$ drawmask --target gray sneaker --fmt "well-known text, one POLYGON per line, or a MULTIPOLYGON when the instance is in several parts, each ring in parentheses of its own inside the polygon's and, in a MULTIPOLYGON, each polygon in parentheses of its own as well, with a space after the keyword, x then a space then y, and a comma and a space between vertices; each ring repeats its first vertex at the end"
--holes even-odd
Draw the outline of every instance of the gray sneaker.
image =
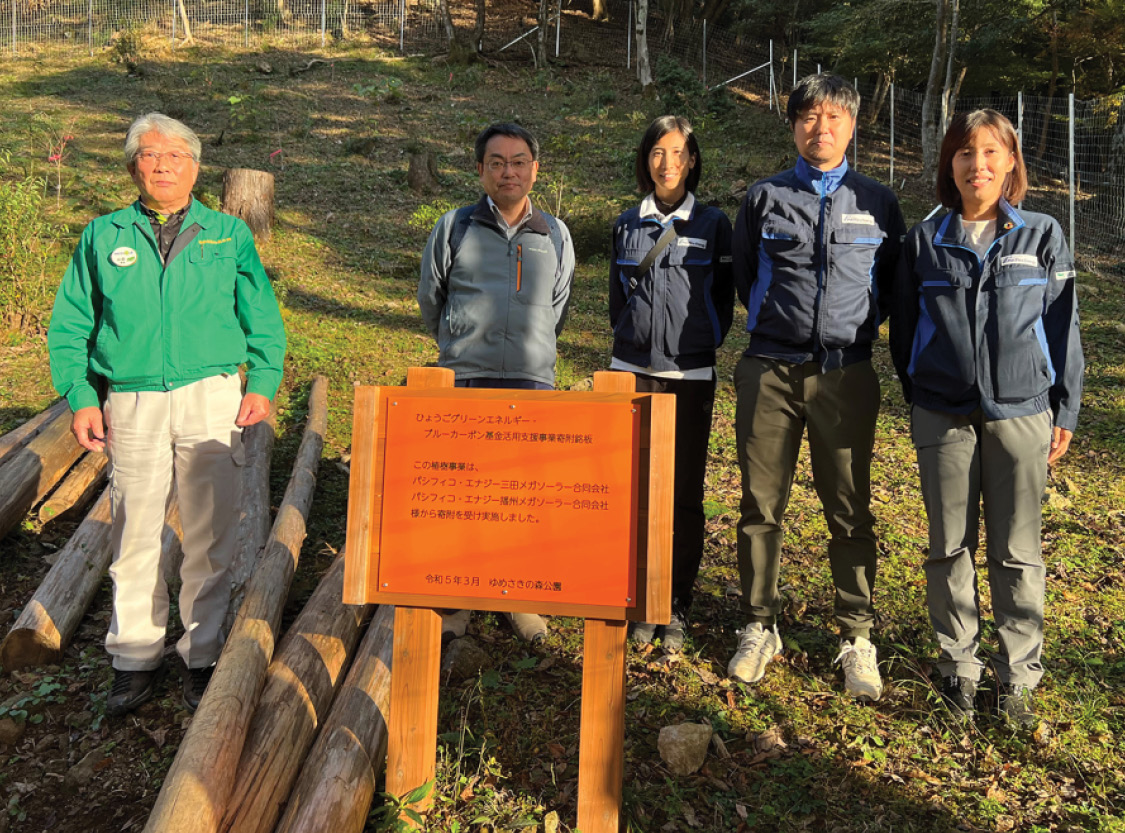
POLYGON ((629 624, 628 633, 628 637, 631 642, 639 647, 649 644, 653 641, 658 626, 652 623, 638 622, 633 622, 629 624))
POLYGON ((657 635, 660 640, 661 646, 666 653, 679 653, 683 648, 685 639, 686 623, 679 613, 673 611, 669 623, 658 628, 657 635))
POLYGON ((738 649, 728 665, 728 676, 746 683, 755 683, 761 680, 770 661, 782 653, 782 643, 776 625, 768 629, 760 623, 752 623, 741 629, 738 649))
POLYGON ((878 670, 876 649, 869 640, 863 637, 855 637, 852 641, 840 640, 840 652, 836 659, 841 665, 845 678, 845 692, 857 700, 871 702, 877 701, 882 695, 882 682, 878 670))

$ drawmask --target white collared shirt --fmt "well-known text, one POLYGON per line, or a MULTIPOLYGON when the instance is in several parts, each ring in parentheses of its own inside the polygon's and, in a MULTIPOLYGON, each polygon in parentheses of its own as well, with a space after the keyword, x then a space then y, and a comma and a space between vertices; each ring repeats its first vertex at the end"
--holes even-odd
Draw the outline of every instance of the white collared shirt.
POLYGON ((530 197, 525 197, 525 212, 515 225, 509 225, 496 204, 489 195, 487 200, 494 216, 505 233, 510 240, 519 229, 532 215, 533 211, 530 197))

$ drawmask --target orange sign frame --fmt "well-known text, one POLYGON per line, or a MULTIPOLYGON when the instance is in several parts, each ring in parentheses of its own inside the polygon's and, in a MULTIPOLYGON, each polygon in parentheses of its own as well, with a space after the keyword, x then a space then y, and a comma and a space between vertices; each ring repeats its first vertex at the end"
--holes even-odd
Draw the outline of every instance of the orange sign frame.
POLYGON ((671 396, 614 390, 582 392, 452 388, 452 374, 442 369, 412 369, 407 387, 356 387, 353 429, 344 601, 349 604, 386 603, 423 607, 527 612, 666 623, 670 613, 671 536, 674 400, 671 396), (480 520, 486 507, 533 510, 540 515, 537 525, 519 523, 520 511, 489 512, 512 522, 480 520), (547 485, 555 492, 546 506, 547 485))

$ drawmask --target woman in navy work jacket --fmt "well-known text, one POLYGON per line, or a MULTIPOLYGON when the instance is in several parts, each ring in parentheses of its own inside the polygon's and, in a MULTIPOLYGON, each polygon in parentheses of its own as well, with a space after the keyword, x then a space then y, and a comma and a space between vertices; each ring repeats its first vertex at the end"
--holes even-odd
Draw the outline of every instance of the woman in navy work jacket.
POLYGON ((734 299, 731 259, 731 223, 720 209, 699 204, 693 195, 702 173, 702 155, 688 120, 668 114, 657 119, 647 128, 636 153, 635 172, 639 190, 645 194, 640 204, 618 216, 613 228, 610 276, 610 318, 614 333, 611 369, 636 373, 638 391, 674 394, 676 398, 675 465, 673 539, 672 619, 669 625, 634 624, 630 634, 635 642, 646 643, 658 638, 666 652, 682 649, 686 619, 703 552, 705 516, 703 511, 704 479, 716 384, 716 353, 733 321, 734 299))
POLYGON ((912 404, 912 431, 929 525, 929 554, 926 562, 928 610, 940 647, 941 694, 954 713, 971 720, 984 665, 977 655, 980 635, 978 595, 974 562, 982 499, 987 535, 987 566, 999 647, 990 659, 999 683, 998 713, 1016 728, 1033 729, 1038 725, 1031 693, 1041 678, 1045 573, 1041 552, 1041 502, 1049 466, 1066 452, 1077 423, 1083 366, 1078 324, 1074 265, 1059 225, 1052 217, 1013 208, 1026 192, 1026 172, 1016 133, 1007 118, 992 110, 979 110, 955 117, 941 145, 937 194, 949 213, 915 226, 907 236, 898 269, 890 344, 906 400, 912 404))

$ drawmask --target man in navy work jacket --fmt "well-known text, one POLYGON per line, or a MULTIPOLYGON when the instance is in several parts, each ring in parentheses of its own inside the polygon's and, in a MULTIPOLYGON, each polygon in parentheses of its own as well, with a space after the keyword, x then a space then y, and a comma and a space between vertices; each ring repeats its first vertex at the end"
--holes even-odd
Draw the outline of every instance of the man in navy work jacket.
POLYGON ((748 311, 749 345, 735 371, 737 400, 736 437, 742 482, 741 514, 737 542, 745 626, 727 674, 746 683, 758 682, 782 645, 775 621, 781 609, 778 581, 785 512, 803 434, 807 426, 814 481, 831 537, 827 548, 835 587, 835 615, 841 637, 839 657, 848 695, 871 702, 881 697, 882 687, 870 634, 874 617, 872 594, 876 570, 876 546, 870 502, 870 464, 881 388, 871 362, 872 343, 889 308, 896 261, 905 227, 896 197, 889 189, 849 168, 845 155, 861 100, 854 88, 837 75, 817 74, 803 78, 790 95, 787 114, 800 157, 794 168, 753 184, 738 214, 733 240, 734 276, 738 296, 748 311))
MULTIPOLYGON (((475 140, 475 158, 484 196, 474 205, 447 212, 433 228, 423 254, 418 299, 422 316, 439 349, 438 365, 453 369, 458 387, 551 389, 555 386, 556 338, 562 331, 570 295, 575 259, 569 231, 561 221, 535 208, 528 195, 535 183, 539 166, 539 143, 529 131, 517 124, 503 123, 487 127, 475 140)), ((546 624, 536 614, 506 614, 517 635, 534 643, 546 637, 546 624)), ((464 634, 469 612, 459 611, 443 617, 443 640, 464 634)))

